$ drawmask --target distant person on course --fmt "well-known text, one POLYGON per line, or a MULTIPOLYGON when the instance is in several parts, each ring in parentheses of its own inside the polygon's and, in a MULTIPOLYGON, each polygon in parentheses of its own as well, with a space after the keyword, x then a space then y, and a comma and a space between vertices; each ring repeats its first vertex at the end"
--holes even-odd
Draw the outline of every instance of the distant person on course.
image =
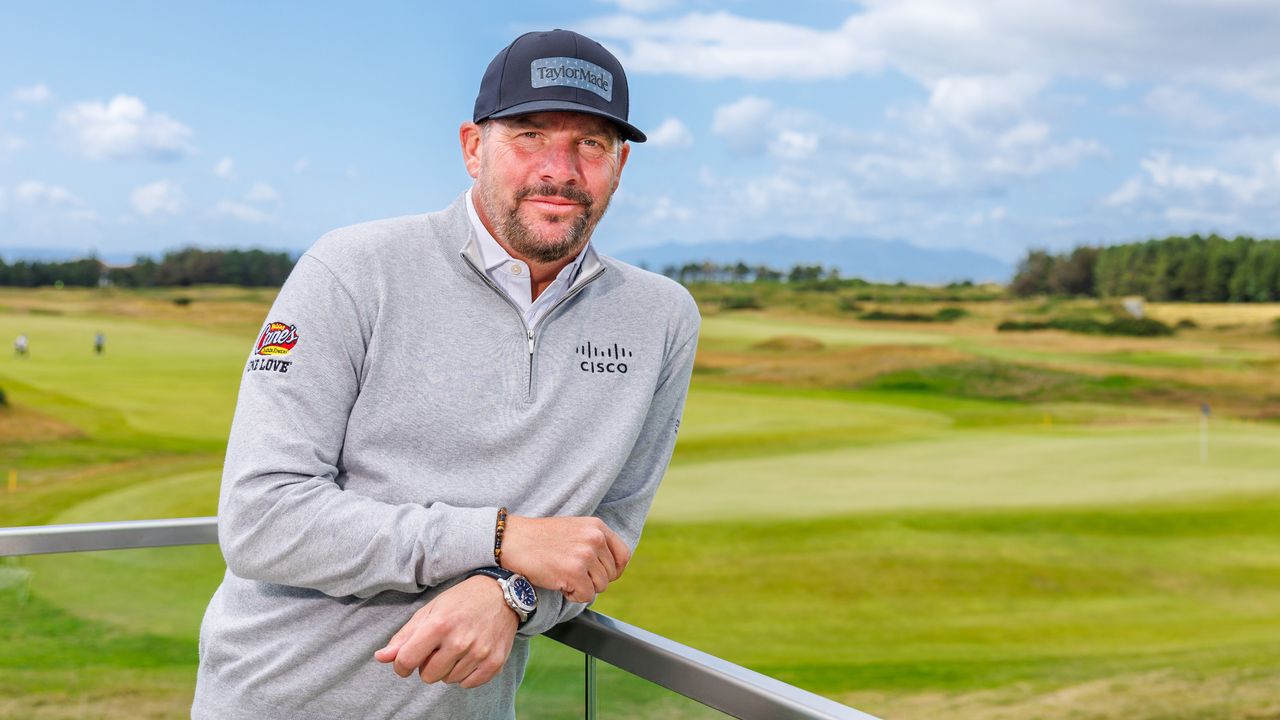
POLYGON ((474 184, 442 211, 363 224, 330 232, 301 257, 281 291, 246 362, 224 468, 219 511, 219 541, 229 568, 204 617, 193 718, 224 720, 322 718, 511 718, 532 637, 575 615, 623 574, 672 452, 694 359, 700 317, 689 293, 670 280, 598 254, 590 241, 641 131, 628 122, 628 84, 621 64, 602 45, 575 33, 560 30, 523 34, 494 58, 482 78, 472 120, 460 126, 461 156, 474 184))
POLYGON ((98 355, 103 355, 105 348, 105 336, 101 331, 95 332, 94 341, 94 352, 98 355))
POLYGON ((28 337, 24 334, 19 334, 14 343, 15 355, 19 357, 25 357, 28 353, 28 337))

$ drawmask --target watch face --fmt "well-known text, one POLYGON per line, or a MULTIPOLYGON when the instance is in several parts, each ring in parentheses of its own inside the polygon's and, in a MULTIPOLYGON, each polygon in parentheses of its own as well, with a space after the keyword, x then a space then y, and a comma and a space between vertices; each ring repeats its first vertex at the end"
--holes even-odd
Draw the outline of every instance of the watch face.
POLYGON ((536 608, 537 602, 537 596, 534 588, 525 578, 521 577, 512 582, 512 588, 513 594, 519 603, 529 610, 536 608))

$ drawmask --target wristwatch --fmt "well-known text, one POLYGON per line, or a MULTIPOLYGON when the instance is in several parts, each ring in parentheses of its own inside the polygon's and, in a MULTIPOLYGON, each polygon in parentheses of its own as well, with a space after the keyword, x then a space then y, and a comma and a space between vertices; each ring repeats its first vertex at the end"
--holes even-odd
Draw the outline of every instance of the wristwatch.
POLYGON ((497 566, 479 568, 471 571, 466 577, 482 575, 496 579, 503 590, 504 599, 508 605, 518 615, 521 625, 535 614, 537 607, 537 594, 534 587, 524 576, 497 566))

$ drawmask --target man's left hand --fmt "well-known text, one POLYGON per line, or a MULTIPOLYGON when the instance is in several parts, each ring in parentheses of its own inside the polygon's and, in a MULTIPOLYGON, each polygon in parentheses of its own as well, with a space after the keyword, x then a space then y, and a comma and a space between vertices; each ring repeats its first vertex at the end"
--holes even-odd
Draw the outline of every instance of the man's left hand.
POLYGON ((425 683, 443 682, 467 688, 477 687, 489 681, 502 669, 512 648, 519 621, 516 614, 506 603, 499 585, 492 577, 476 576, 467 579, 445 591, 418 610, 384 647, 374 653, 375 659, 383 663, 391 663, 398 676, 407 677, 416 670, 425 683))

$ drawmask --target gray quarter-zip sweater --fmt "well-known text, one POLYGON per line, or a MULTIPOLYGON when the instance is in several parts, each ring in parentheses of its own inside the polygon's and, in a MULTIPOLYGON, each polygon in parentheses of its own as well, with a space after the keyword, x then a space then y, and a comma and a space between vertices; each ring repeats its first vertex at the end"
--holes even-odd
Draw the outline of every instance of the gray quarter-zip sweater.
POLYGON ((473 568, 491 565, 496 508, 527 516, 596 515, 633 547, 672 451, 693 363, 699 320, 695 303, 679 284, 587 250, 577 280, 534 331, 481 270, 462 197, 442 212, 363 224, 329 233, 302 256, 278 297, 245 367, 227 452, 219 508, 219 540, 229 568, 204 617, 193 718, 228 720, 392 718, 509 718, 528 654, 528 638, 582 611, 557 592, 540 590, 538 613, 521 628, 506 667, 492 682, 473 690, 400 678, 372 657, 418 608, 473 568))

